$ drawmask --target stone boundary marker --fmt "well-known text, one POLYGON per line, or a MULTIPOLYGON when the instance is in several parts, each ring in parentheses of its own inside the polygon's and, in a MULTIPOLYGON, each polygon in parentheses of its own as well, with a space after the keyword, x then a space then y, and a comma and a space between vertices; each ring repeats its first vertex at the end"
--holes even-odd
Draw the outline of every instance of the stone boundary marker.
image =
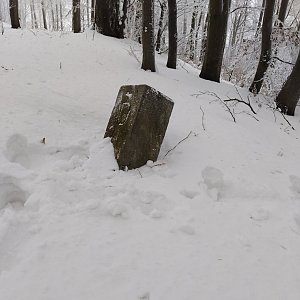
POLYGON ((151 87, 143 84, 144 85, 125 85, 120 88, 104 137, 110 137, 114 147, 114 153, 120 169, 132 169, 140 167, 146 164, 148 160, 156 161, 159 154, 160 148, 167 128, 174 104, 172 100, 158 91, 151 87))

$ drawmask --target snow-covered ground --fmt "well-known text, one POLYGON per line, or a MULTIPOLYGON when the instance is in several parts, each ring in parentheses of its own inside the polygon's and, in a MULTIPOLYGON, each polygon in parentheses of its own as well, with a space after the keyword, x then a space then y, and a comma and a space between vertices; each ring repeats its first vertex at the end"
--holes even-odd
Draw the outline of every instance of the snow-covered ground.
MULTIPOLYGON (((293 118, 288 118, 296 130, 291 128, 281 115, 266 105, 264 99, 252 99, 252 105, 258 113, 254 116, 245 104, 235 105, 236 124, 220 100, 203 92, 213 92, 223 100, 229 97, 240 97, 232 85, 225 83, 218 84, 202 80, 198 77, 198 71, 180 62, 178 71, 165 68, 166 56, 157 56, 157 74, 140 70, 141 50, 138 45, 127 40, 118 40, 89 32, 75 35, 23 30, 14 31, 7 28, 0 38, 0 224, 0 300, 117 300, 121 299, 182 300, 202 299, 209 300, 300 300, 300 130, 299 113, 293 118), (102 138, 120 85, 147 83, 173 99, 175 103, 173 112, 158 161, 128 172, 118 171, 110 141, 102 138)), ((247 90, 240 90, 243 99, 247 102, 247 90)))

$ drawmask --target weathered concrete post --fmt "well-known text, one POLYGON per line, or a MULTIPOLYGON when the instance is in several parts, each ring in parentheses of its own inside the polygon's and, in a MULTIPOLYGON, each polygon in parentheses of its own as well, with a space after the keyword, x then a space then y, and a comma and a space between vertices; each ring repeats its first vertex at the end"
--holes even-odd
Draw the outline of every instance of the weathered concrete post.
POLYGON ((144 85, 127 85, 120 88, 104 137, 110 137, 114 147, 114 153, 120 169, 133 169, 144 165, 149 160, 156 161, 159 153, 160 149, 168 124, 169 120, 174 104, 172 100, 150 86, 144 85))

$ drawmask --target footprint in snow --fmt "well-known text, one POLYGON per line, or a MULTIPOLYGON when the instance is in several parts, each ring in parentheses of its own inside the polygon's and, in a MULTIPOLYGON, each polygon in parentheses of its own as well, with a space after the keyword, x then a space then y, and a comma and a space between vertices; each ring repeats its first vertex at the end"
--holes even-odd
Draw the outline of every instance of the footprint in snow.
POLYGON ((270 213, 267 211, 263 209, 258 209, 250 213, 250 219, 252 219, 256 221, 265 221, 269 220, 270 216, 270 213))
POLYGON ((6 146, 6 150, 5 154, 7 158, 10 162, 17 163, 21 165, 26 168, 29 168, 31 164, 29 154, 28 147, 28 143, 26 137, 20 134, 13 134, 7 141, 6 146))
POLYGON ((26 137, 20 134, 13 134, 8 140, 6 144, 6 148, 5 155, 10 162, 19 164, 25 168, 38 169, 43 168, 47 164, 66 170, 73 169, 82 165, 84 160, 88 159, 88 145, 82 141, 80 145, 72 145, 65 147, 48 147, 39 143, 35 144, 28 144, 26 137), (67 165, 63 163, 61 163, 66 161, 67 165))
POLYGON ((194 198, 198 195, 199 195, 199 192, 194 190, 189 190, 185 189, 181 191, 180 190, 180 194, 189 199, 193 199, 194 198))
POLYGON ((216 200, 219 200, 224 193, 225 187, 224 176, 222 171, 216 168, 211 166, 208 166, 202 170, 202 173, 203 181, 207 188, 208 195, 212 198, 216 200))
POLYGON ((17 179, 9 175, 5 174, 0 174, 0 210, 8 205, 11 205, 12 207, 17 208, 23 207, 28 197, 28 193, 19 187, 19 185, 17 179))
POLYGON ((300 194, 300 179, 299 177, 294 175, 290 175, 289 178, 291 185, 291 190, 297 194, 300 194))

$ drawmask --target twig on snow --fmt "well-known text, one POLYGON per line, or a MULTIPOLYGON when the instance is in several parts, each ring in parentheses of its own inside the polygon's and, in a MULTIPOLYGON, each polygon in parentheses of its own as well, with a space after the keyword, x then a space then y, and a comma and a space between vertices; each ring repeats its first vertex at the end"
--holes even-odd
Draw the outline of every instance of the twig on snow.
POLYGON ((167 151, 163 158, 163 159, 172 151, 176 148, 183 142, 188 139, 191 135, 191 134, 195 134, 193 135, 196 136, 198 135, 192 131, 190 131, 188 135, 177 143, 174 147, 167 151))
POLYGON ((204 119, 205 115, 204 110, 202 108, 200 104, 200 109, 202 112, 202 125, 204 132, 206 129, 204 123, 204 119))

